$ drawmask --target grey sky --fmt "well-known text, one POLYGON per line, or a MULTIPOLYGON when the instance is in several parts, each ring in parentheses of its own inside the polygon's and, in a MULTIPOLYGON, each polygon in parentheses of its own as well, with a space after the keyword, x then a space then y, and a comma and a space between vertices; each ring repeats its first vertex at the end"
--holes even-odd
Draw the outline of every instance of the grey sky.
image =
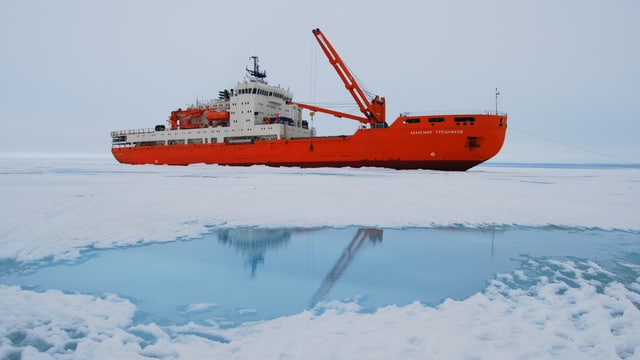
MULTIPOLYGON (((269 82, 291 88, 296 100, 329 103, 353 103, 347 92, 317 46, 310 30, 319 26, 366 88, 387 98, 388 120, 394 120, 400 112, 419 112, 494 109, 496 87, 500 89, 499 109, 510 113, 506 144, 496 161, 640 161, 640 65, 640 3, 636 1, 551 0, 521 1, 498 0, 482 1, 372 1, 353 4, 335 0, 310 2, 292 1, 62 1, 0 0, 0 98, 2 130, 0 153, 53 152, 110 153, 110 130, 151 127, 164 122, 171 111, 199 99, 215 98, 219 90, 233 87, 244 75, 250 56, 258 55, 269 82)), ((352 121, 316 115, 315 124, 320 135, 351 132, 357 124, 352 121)))

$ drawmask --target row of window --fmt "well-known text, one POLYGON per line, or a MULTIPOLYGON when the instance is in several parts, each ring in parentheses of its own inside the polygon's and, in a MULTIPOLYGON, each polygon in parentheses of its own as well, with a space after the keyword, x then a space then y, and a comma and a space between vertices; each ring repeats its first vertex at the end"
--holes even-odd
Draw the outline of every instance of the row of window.
POLYGON ((291 100, 293 99, 283 94, 276 92, 267 91, 263 89, 257 88, 246 88, 244 89, 240 89, 238 90, 238 94, 256 94, 266 96, 272 96, 281 99, 286 102, 291 100))

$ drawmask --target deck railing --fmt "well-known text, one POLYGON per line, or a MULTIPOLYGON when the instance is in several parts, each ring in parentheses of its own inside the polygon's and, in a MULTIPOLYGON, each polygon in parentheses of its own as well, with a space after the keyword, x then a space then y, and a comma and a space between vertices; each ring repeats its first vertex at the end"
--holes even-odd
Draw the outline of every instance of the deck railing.
POLYGON ((155 132, 155 128, 143 128, 145 129, 140 129, 122 130, 112 131, 111 134, 112 137, 117 136, 129 135, 134 134, 140 134, 151 133, 155 132))
POLYGON ((399 115, 402 116, 419 116, 442 115, 468 115, 473 114, 492 115, 507 116, 507 113, 502 111, 488 110, 438 110, 436 111, 404 112, 399 115))

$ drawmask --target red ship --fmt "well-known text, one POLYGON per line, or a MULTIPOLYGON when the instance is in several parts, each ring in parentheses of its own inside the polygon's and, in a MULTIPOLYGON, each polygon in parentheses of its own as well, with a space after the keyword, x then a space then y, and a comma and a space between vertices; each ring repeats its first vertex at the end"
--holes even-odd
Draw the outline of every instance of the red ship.
POLYGON ((220 91, 218 98, 173 111, 167 125, 158 125, 150 129, 115 131, 111 132, 113 156, 121 163, 183 165, 199 163, 242 166, 259 165, 301 167, 383 167, 397 169, 422 169, 464 171, 495 156, 503 146, 507 125, 507 114, 498 112, 466 113, 439 115, 402 115, 389 125, 385 119, 385 97, 368 98, 331 44, 318 28, 312 31, 323 51, 359 107, 363 115, 356 115, 292 101, 294 95, 286 89, 265 82, 266 72, 260 70, 257 57, 253 57, 253 69, 247 69, 248 77, 232 89, 220 91), (316 111, 361 122, 360 128, 353 135, 319 137, 302 116, 302 109, 310 110, 311 118, 316 111))

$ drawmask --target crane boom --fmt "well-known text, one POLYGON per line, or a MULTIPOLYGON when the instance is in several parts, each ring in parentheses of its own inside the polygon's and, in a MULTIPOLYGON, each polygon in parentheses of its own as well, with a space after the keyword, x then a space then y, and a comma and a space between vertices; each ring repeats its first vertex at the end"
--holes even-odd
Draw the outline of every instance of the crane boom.
POLYGON ((341 118, 343 117, 346 118, 359 121, 363 123, 369 123, 369 120, 361 116, 329 109, 313 105, 306 104, 289 101, 288 104, 293 104, 311 111, 323 112, 341 118))
POLYGON ((370 101, 356 81, 354 77, 331 44, 320 30, 321 29, 317 28, 313 30, 313 34, 331 64, 335 69, 347 89, 353 97, 364 117, 357 116, 311 105, 296 103, 292 103, 304 108, 314 111, 324 112, 339 117, 343 117, 359 121, 366 124, 370 124, 373 127, 380 127, 375 124, 384 124, 386 114, 385 103, 385 98, 377 95, 370 101))

